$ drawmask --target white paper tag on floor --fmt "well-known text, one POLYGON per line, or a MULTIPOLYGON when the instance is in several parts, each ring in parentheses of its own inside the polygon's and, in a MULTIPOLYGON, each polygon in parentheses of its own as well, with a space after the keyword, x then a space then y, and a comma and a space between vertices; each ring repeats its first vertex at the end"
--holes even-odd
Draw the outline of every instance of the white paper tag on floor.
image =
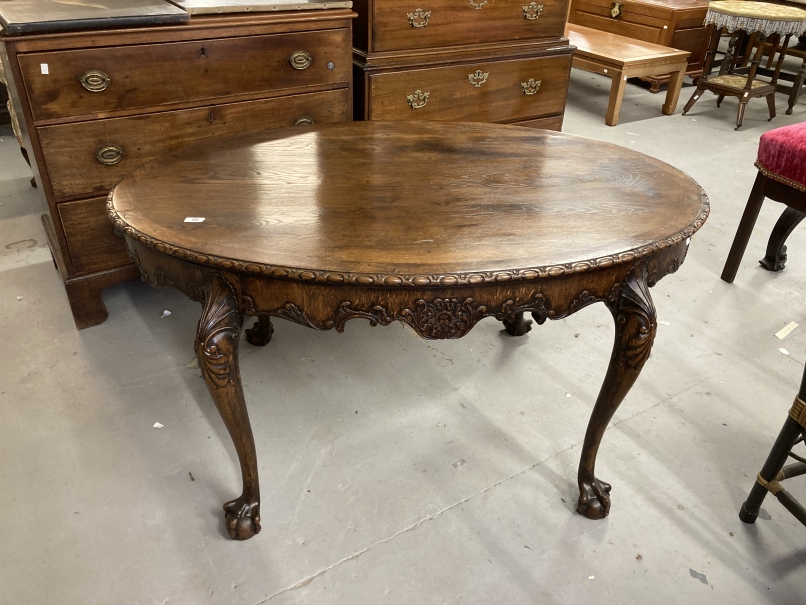
POLYGON ((779 351, 783 354, 788 356, 789 354, 788 350, 787 350, 784 348, 779 348, 779 351))
POLYGON ((783 328, 776 333, 775 335, 778 339, 783 340, 787 336, 795 329, 800 325, 793 321, 788 324, 783 328))
POLYGON ((199 223, 204 222, 205 218, 206 217, 188 217, 184 219, 185 224, 186 223, 199 223))
POLYGON ((153 426, 153 428, 161 429, 165 426, 159 422, 155 422, 153 426))
POLYGON ((662 325, 669 326, 671 325, 670 322, 663 320, 658 320, 658 323, 662 325))

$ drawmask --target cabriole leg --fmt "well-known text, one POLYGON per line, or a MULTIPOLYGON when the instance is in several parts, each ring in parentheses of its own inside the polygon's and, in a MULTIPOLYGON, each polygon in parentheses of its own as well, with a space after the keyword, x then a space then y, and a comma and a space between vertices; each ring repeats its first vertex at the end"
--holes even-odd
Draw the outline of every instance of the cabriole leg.
POLYGON ((579 513, 591 519, 602 519, 608 515, 610 508, 610 485, 595 477, 596 456, 604 433, 614 413, 633 385, 650 353, 656 330, 656 313, 649 291, 647 270, 645 265, 639 264, 630 271, 621 288, 619 298, 608 306, 615 319, 615 342, 606 376, 593 410, 585 436, 578 474, 580 494, 577 509, 579 513))
POLYGON ((254 346, 266 346, 271 340, 274 329, 269 315, 260 315, 254 324, 253 327, 245 330, 245 336, 247 341, 254 346))
POLYGON ((202 373, 211 395, 236 448, 242 472, 243 491, 240 497, 224 505, 228 533, 233 539, 247 540, 260 531, 260 497, 255 446, 241 383, 238 360, 238 344, 242 317, 232 288, 223 277, 214 274, 204 286, 204 307, 199 323, 195 347, 202 373))
POLYGON ((787 258, 785 243, 792 232, 802 220, 806 217, 806 213, 801 212, 791 207, 787 207, 779 218, 771 233, 764 258, 759 261, 762 267, 770 271, 783 271, 787 258))

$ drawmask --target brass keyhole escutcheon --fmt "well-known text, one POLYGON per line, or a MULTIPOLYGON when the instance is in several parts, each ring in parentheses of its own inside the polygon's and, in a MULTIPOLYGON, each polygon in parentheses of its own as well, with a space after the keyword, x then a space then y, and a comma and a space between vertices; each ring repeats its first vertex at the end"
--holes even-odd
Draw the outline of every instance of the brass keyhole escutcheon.
POLYGON ((312 125, 316 123, 315 122, 313 118, 309 116, 302 116, 294 122, 294 126, 308 125, 312 125))
POLYGON ((423 107, 427 104, 430 92, 424 92, 418 89, 411 95, 407 95, 407 100, 412 109, 419 109, 423 107))
POLYGON ((543 4, 539 5, 535 2, 531 2, 530 4, 522 6, 523 13, 526 20, 537 20, 539 17, 544 7, 543 4))
POLYGON ((109 146, 104 146, 97 151, 96 156, 97 161, 102 164, 108 166, 112 166, 117 164, 123 159, 123 150, 118 146, 111 145, 109 146))
POLYGON ((111 82, 109 78, 104 72, 96 70, 91 70, 84 74, 80 79, 81 84, 88 92, 98 93, 106 90, 111 82))
POLYGON ((312 63, 312 56, 307 52, 303 50, 298 50, 291 54, 289 58, 290 63, 293 68, 299 70, 303 70, 309 67, 312 63))
POLYGON ((528 96, 535 95, 538 91, 541 84, 541 80, 536 80, 532 78, 525 82, 521 82, 522 89, 524 94, 528 96))
POLYGON ((617 1, 613 1, 611 5, 610 13, 613 18, 618 18, 622 13, 624 4, 617 1))
POLYGON ((418 8, 412 13, 407 13, 407 18, 409 22, 413 28, 423 28, 427 26, 431 15, 431 11, 424 11, 420 8, 418 8))

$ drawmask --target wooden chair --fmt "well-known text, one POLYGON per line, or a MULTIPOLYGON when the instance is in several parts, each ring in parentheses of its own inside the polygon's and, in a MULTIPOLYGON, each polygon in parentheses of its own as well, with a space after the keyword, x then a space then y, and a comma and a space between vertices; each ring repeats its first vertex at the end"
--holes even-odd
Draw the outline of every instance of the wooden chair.
POLYGON ((789 412, 788 416, 748 497, 741 507, 739 518, 746 523, 754 523, 758 516, 762 503, 768 492, 773 494, 802 524, 806 525, 806 509, 780 484, 783 480, 806 474, 806 458, 794 453, 791 448, 804 441, 806 430, 806 371, 805 369, 799 392, 789 412), (784 466, 790 456, 795 462, 784 466))
MULTIPOLYGON (((776 116, 775 99, 776 85, 791 34, 785 35, 783 44, 780 44, 780 36, 774 35, 771 41, 773 48, 770 59, 779 50, 779 57, 769 82, 757 79, 756 76, 763 53, 763 43, 758 46, 747 74, 734 73, 739 59, 733 50, 742 36, 741 32, 735 32, 731 38, 728 52, 724 58, 718 75, 701 78, 693 95, 683 109, 683 116, 689 111, 707 89, 717 95, 717 108, 726 96, 738 97, 739 104, 735 131, 742 127, 747 105, 752 98, 766 97, 771 121, 776 116)), ((711 63, 719 40, 719 35, 716 31, 712 37, 709 53, 711 63)), ((709 66, 706 72, 711 71, 709 66)))
POLYGON ((803 159, 806 155, 806 122, 772 130, 762 135, 755 165, 759 170, 722 273, 721 279, 729 283, 733 282, 763 202, 767 198, 786 204, 787 208, 779 219, 770 237, 765 258, 759 261, 764 268, 774 271, 782 270, 786 261, 786 240, 793 230, 804 218, 806 211, 806 163, 803 159))

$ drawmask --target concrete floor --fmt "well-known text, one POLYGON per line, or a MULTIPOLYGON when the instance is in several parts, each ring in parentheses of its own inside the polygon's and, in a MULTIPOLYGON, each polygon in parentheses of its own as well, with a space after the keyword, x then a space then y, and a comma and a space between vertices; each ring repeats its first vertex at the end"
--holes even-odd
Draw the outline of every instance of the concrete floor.
MULTIPOLYGON (((756 172, 753 166, 759 137, 766 129, 806 120, 806 100, 785 117, 785 99, 778 97, 779 116, 769 125, 764 101, 751 102, 743 131, 733 132, 736 103, 728 98, 719 110, 709 92, 688 115, 661 116, 662 97, 630 84, 617 128, 604 126, 609 79, 573 71, 564 131, 614 142, 655 156, 691 174, 712 198, 712 217, 693 240, 686 264, 652 290, 661 324, 651 358, 605 436, 596 471, 613 485, 613 513, 602 522, 576 515, 576 471, 582 436, 612 348, 612 320, 602 304, 513 340, 489 319, 460 341, 426 342, 398 324, 384 329, 352 321, 344 335, 316 332, 277 319, 274 341, 265 349, 242 346, 242 372, 261 464, 263 532, 244 544, 226 539, 220 504, 240 492, 236 455, 193 361, 192 342, 199 308, 176 292, 132 282, 105 291, 110 318, 98 327, 76 332, 59 276, 50 261, 28 172, 7 126, 0 130, 0 315, 4 338, 0 368, 0 604, 276 604, 675 603, 797 604, 806 601, 806 531, 771 498, 756 526, 743 525, 736 515, 797 393, 806 351, 806 244, 798 231, 791 240, 787 270, 770 275, 756 265, 781 206, 767 201, 735 285, 718 278, 756 172), (791 320, 803 324, 782 342, 773 335, 791 320)), ((682 92, 680 109, 692 92, 682 92)))

